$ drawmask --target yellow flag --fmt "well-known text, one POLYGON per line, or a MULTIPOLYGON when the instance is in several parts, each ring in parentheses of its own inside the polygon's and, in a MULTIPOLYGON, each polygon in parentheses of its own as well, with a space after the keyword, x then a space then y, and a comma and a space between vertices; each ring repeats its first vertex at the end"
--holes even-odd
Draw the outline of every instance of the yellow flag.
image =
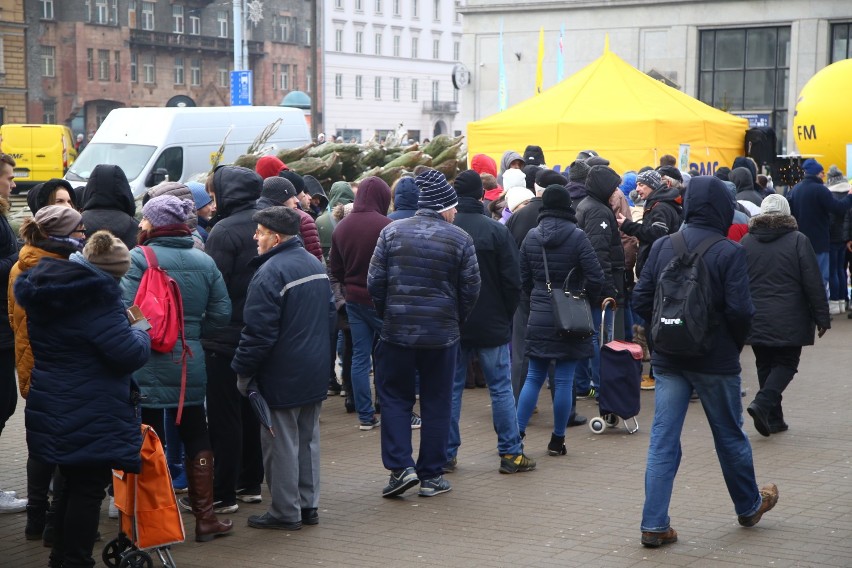
POLYGON ((535 93, 540 94, 543 89, 543 72, 544 50, 544 31, 542 26, 540 29, 538 51, 536 78, 536 88, 535 93))

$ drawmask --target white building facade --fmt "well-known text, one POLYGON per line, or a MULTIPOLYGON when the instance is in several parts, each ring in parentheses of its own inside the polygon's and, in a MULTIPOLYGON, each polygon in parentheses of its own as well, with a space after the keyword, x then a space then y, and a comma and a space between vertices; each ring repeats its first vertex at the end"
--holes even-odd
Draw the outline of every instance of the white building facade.
POLYGON ((822 0, 818 2, 723 0, 611 0, 604 2, 583 0, 537 1, 468 0, 460 10, 465 18, 462 61, 471 72, 471 85, 462 91, 463 123, 487 117, 499 111, 499 41, 501 23, 508 107, 534 96, 540 27, 545 30, 544 89, 556 85, 560 32, 562 28, 563 71, 565 79, 602 55, 607 34, 612 52, 632 65, 713 106, 748 117, 752 124, 770 126, 776 130, 779 154, 796 152, 792 121, 799 91, 816 72, 833 62, 852 57, 852 3, 848 0, 822 0))
POLYGON ((462 35, 461 16, 457 13, 455 0, 323 0, 324 78, 324 104, 323 125, 327 138, 340 136, 346 141, 365 141, 375 137, 381 140, 390 133, 403 129, 414 141, 428 139, 438 134, 454 134, 465 129, 461 120, 459 92, 453 85, 452 70, 460 58, 462 35))

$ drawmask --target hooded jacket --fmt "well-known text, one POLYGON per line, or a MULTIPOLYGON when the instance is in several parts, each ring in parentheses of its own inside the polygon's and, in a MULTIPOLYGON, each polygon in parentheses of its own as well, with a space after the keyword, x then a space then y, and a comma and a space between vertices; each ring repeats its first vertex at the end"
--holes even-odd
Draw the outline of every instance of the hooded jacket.
POLYGON ((136 207, 129 183, 123 171, 118 166, 101 164, 94 168, 83 191, 82 208, 82 220, 87 237, 102 229, 107 230, 117 237, 131 250, 136 244, 139 223, 135 220, 136 207))
POLYGON ((750 345, 763 345, 775 347, 813 345, 816 326, 827 329, 831 327, 827 302, 821 274, 813 249, 808 239, 798 231, 795 219, 788 215, 764 214, 752 218, 749 223, 749 233, 740 241, 747 254, 750 291, 755 308, 755 314, 747 341, 750 345))
POLYGON ((416 213, 419 196, 419 190, 416 185, 413 178, 407 177, 400 179, 395 189, 393 197, 394 203, 394 211, 387 215, 392 220, 397 220, 411 217, 416 213))
MULTIPOLYGON (((711 338, 712 346, 705 356, 673 357, 652 350, 653 368, 691 371, 724 375, 740 374, 741 368, 739 355, 747 337, 754 310, 749 289, 746 254, 742 246, 727 239, 723 239, 711 246, 702 257, 710 280, 713 311, 719 318, 711 338)), ((698 176, 691 180, 685 203, 685 227, 681 230, 689 250, 693 250, 708 237, 726 235, 733 215, 734 201, 720 179, 710 176, 698 176)), ((651 321, 655 291, 660 274, 674 256, 670 237, 656 239, 650 249, 645 266, 633 293, 633 309, 647 321, 651 321)))
POLYGON ((141 467, 140 452, 142 441, 135 386, 131 373, 146 364, 150 350, 150 338, 148 332, 130 327, 118 285, 114 278, 89 264, 77 253, 68 260, 45 258, 14 282, 15 299, 27 312, 31 346, 35 362, 25 413, 28 449, 31 455, 44 463, 66 465, 105 466, 137 473, 141 467))
POLYGON ((587 194, 587 189, 584 183, 576 181, 570 181, 566 186, 572 199, 573 207, 576 209, 587 194))
POLYGON ((584 232, 578 228, 573 214, 566 211, 552 211, 546 208, 541 211, 539 225, 530 231, 523 243, 520 253, 522 288, 530 297, 530 309, 525 346, 525 355, 548 359, 573 360, 591 357, 593 353, 592 338, 580 339, 567 339, 558 335, 554 323, 552 305, 544 269, 543 250, 546 252, 552 290, 560 290, 572 269, 576 269, 569 284, 572 289, 578 289, 581 276, 585 278, 585 289, 589 298, 598 298, 605 284, 604 276, 594 250, 584 232))
POLYGON ((763 199, 763 194, 756 189, 752 179, 752 175, 750 170, 744 167, 738 167, 733 169, 729 175, 730 181, 734 183, 736 187, 736 201, 746 201, 760 207, 763 199))
POLYGON ((512 151, 505 151, 501 159, 501 163, 499 175, 497 177, 497 182, 500 187, 503 187, 503 175, 509 167, 511 163, 517 160, 524 161, 522 156, 518 152, 512 151))
POLYGON ((331 243, 332 234, 337 222, 333 214, 335 207, 339 204, 343 205, 350 203, 354 200, 355 195, 348 182, 343 181, 339 181, 332 184, 329 193, 329 203, 325 212, 316 219, 316 225, 323 257, 327 262, 331 243))
POLYGON ((845 214, 852 206, 852 195, 847 195, 840 199, 836 199, 818 176, 814 175, 805 175, 803 180, 795 186, 788 196, 792 214, 796 218, 800 232, 806 235, 810 240, 816 254, 827 253, 830 248, 830 236, 831 214, 845 214))
POLYGON ((35 215, 39 209, 48 205, 48 200, 52 191, 58 188, 62 188, 66 190, 75 209, 79 209, 79 205, 77 202, 77 194, 74 190, 69 182, 63 179, 54 178, 43 183, 37 185, 28 191, 26 196, 31 215, 35 215))
POLYGON ((246 321, 236 353, 231 364, 232 369, 241 376, 254 377, 259 391, 270 408, 294 408, 316 403, 326 399, 331 355, 328 348, 319 348, 321 338, 330 338, 336 326, 336 313, 328 278, 324 266, 303 249, 295 239, 288 239, 252 261, 258 267, 250 284, 244 312, 246 321))
POLYGON ((236 348, 244 322, 243 311, 247 289, 255 269, 249 263, 257 254, 257 245, 253 238, 257 225, 252 219, 262 188, 262 178, 254 171, 238 166, 220 166, 213 174, 213 187, 217 206, 216 223, 211 230, 204 251, 212 257, 224 280, 231 303, 231 319, 229 325, 202 333, 202 344, 205 350, 221 353, 230 358, 236 348))
POLYGON ((367 289, 368 270, 380 233, 391 221, 386 215, 390 202, 390 187, 379 177, 370 177, 362 181, 356 194, 352 212, 338 223, 332 235, 332 245, 329 256, 328 270, 332 280, 342 283, 346 301, 372 307, 372 300, 367 289))
POLYGON ((620 300, 623 295, 625 256, 621 241, 621 236, 615 216, 609 203, 609 199, 617 189, 620 178, 614 171, 604 166, 595 166, 586 181, 587 196, 576 208, 577 226, 585 232, 595 252, 604 275, 604 282, 600 297, 589 297, 597 305, 604 297, 611 297, 620 300))
POLYGON ((520 297, 520 278, 519 255, 508 228, 484 214, 482 203, 473 197, 459 196, 454 224, 470 235, 473 240, 481 281, 480 293, 473 310, 461 328, 461 342, 464 347, 482 348, 495 347, 507 344, 510 340, 512 319, 520 297))
POLYGON ((645 201, 643 217, 640 223, 629 219, 624 221, 620 228, 626 234, 637 237, 639 246, 636 263, 636 274, 640 277, 652 244, 661 237, 678 231, 682 223, 682 208, 676 201, 681 196, 677 189, 664 186, 651 193, 645 201))
POLYGON ((480 174, 486 173, 497 177, 497 171, 496 162, 490 156, 483 154, 476 154, 471 161, 471 169, 480 174))

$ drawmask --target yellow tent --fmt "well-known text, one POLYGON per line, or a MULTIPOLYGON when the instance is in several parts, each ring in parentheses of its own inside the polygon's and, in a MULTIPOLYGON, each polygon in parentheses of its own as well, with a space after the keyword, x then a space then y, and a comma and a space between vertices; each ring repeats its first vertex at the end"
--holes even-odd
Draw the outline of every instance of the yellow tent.
POLYGON ((467 132, 469 156, 481 153, 489 155, 499 162, 506 149, 521 152, 530 144, 542 146, 548 167, 564 171, 582 150, 591 149, 610 160, 611 166, 620 173, 658 164, 660 155, 669 154, 678 157, 680 144, 690 144, 689 163, 703 174, 711 174, 719 167, 731 165, 735 157, 744 154, 744 136, 748 126, 747 120, 709 106, 639 71, 607 49, 601 57, 562 82, 538 95, 482 120, 469 123, 467 132))

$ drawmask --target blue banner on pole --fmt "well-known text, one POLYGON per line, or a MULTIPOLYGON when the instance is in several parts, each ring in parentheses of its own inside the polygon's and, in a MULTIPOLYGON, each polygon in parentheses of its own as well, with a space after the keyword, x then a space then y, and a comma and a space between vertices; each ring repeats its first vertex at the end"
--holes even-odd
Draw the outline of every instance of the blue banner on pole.
POLYGON ((231 71, 230 76, 231 98, 231 106, 249 106, 253 105, 253 80, 252 71, 247 70, 245 71, 231 71))

